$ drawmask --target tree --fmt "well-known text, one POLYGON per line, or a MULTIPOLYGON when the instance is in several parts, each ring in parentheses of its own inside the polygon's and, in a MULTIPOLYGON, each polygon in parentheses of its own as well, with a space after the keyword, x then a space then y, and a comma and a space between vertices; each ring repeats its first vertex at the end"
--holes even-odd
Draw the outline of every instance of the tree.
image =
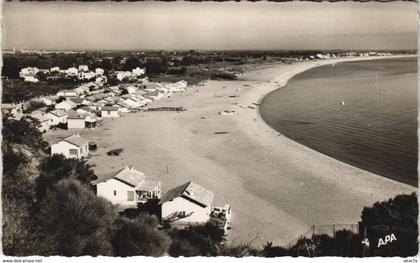
POLYGON ((55 185, 40 204, 32 222, 31 231, 32 235, 31 242, 34 254, 45 255, 53 255, 74 256, 89 255, 93 256, 102 255, 112 255, 111 235, 110 228, 114 219, 113 209, 111 204, 106 200, 99 198, 73 178, 62 180, 55 185))
POLYGON ((116 257, 117 256, 124 256, 122 257, 139 255, 148 256, 162 256, 169 246, 170 240, 166 233, 158 229, 158 221, 156 217, 144 214, 133 220, 130 220, 126 218, 120 218, 115 221, 112 237, 112 241, 116 257))
POLYGON ((169 233, 173 240, 173 242, 169 250, 169 254, 172 256, 216 256, 220 254, 221 250, 222 243, 224 240, 224 231, 218 227, 215 223, 208 222, 202 225, 194 225, 187 228, 178 230, 178 228, 169 233))
POLYGON ((63 179, 68 178, 72 178, 78 181, 83 185, 90 186, 91 181, 95 180, 97 178, 92 169, 91 165, 87 164, 88 161, 71 158, 73 159, 68 159, 61 155, 56 155, 56 154, 42 160, 39 166, 40 175, 36 180, 36 186, 35 190, 37 199, 40 200, 44 198, 47 194, 48 190, 54 186, 58 182, 63 179))

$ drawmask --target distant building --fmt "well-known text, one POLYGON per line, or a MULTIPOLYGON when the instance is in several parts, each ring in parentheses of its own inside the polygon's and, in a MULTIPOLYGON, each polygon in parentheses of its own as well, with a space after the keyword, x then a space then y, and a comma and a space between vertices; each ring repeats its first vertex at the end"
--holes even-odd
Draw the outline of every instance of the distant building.
POLYGON ((89 70, 89 69, 87 65, 79 65, 78 70, 84 72, 90 71, 89 70))
POLYGON ((130 166, 129 166, 108 175, 100 176, 100 178, 92 182, 92 184, 96 185, 96 189, 97 195, 110 201, 112 204, 124 207, 136 207, 138 203, 144 203, 149 200, 158 199, 161 197, 161 183, 158 181, 147 180, 144 174, 130 166))
POLYGON ((69 111, 67 119, 67 128, 70 129, 81 129, 85 128, 85 119, 87 115, 78 113, 76 111, 70 110, 72 111, 69 111))
POLYGON ((51 126, 55 126, 61 124, 59 123, 65 124, 67 123, 67 119, 68 115, 66 111, 61 109, 55 109, 57 110, 53 110, 47 113, 47 117, 49 118, 49 125, 51 126))
POLYGON ((214 195, 214 193, 193 182, 190 182, 169 190, 162 198, 159 203, 161 206, 161 214, 162 220, 171 223, 183 224, 200 223, 204 223, 208 221, 210 217, 214 195))
POLYGON ((51 69, 50 67, 50 72, 60 72, 60 68, 58 67, 52 67, 51 69))
POLYGON ((19 76, 22 78, 28 77, 32 76, 32 77, 36 75, 39 71, 39 69, 35 67, 25 67, 27 68, 22 68, 19 73, 19 76))
POLYGON ((77 104, 70 100, 64 100, 59 103, 56 103, 55 105, 55 109, 61 109, 67 111, 71 109, 76 107, 77 105, 77 104))
POLYGON ((138 68, 133 69, 132 71, 133 75, 137 76, 141 76, 145 74, 146 70, 145 72, 145 69, 137 67, 138 68))
POLYGON ((95 70, 95 74, 98 76, 102 76, 104 74, 104 70, 101 68, 96 68, 95 70))
POLYGON ((121 109, 117 107, 113 106, 105 106, 101 107, 101 115, 103 118, 114 117, 121 117, 122 115, 121 109))
POLYGON ((88 141, 80 136, 79 134, 76 134, 64 139, 52 144, 51 147, 51 155, 57 154, 61 154, 65 156, 67 158, 75 158, 80 159, 88 156, 89 152, 88 141))
POLYGON ((76 97, 80 94, 79 93, 77 89, 72 89, 74 90, 62 90, 58 92, 57 92, 56 96, 61 97, 76 97))
POLYGON ((25 83, 26 82, 36 83, 40 81, 39 80, 33 76, 25 76, 24 79, 25 83))
POLYGON ((70 68, 69 67, 66 71, 65 69, 65 74, 69 76, 75 76, 73 77, 77 76, 78 72, 78 69, 73 67, 70 68))

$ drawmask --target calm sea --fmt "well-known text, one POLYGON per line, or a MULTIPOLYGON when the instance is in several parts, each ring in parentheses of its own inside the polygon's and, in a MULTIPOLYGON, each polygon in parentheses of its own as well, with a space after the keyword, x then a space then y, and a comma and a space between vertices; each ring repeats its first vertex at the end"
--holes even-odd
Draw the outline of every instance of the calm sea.
POLYGON ((417 85, 417 58, 405 58, 343 63, 315 68, 295 76, 286 87, 277 90, 265 97, 260 106, 260 111, 263 118, 271 127, 302 144, 332 157, 361 168, 398 181, 417 186, 417 162, 418 158, 417 125, 418 102, 417 85))

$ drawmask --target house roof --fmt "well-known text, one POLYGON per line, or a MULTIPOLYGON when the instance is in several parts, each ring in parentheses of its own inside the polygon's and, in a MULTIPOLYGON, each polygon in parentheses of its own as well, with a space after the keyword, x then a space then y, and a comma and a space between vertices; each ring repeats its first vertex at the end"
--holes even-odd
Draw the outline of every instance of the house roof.
POLYGON ((61 102, 56 104, 56 106, 63 104, 67 104, 71 106, 75 106, 77 104, 70 100, 64 100, 61 102))
POLYGON ((214 193, 197 184, 190 181, 187 183, 169 190, 162 198, 159 203, 162 204, 168 201, 170 201, 178 197, 183 197, 189 200, 195 201, 203 206, 210 206, 212 202, 214 197, 214 193))
POLYGON ((78 104, 82 103, 84 99, 83 98, 75 97, 76 98, 72 98, 68 99, 75 103, 78 104))
POLYGON ((110 106, 105 106, 103 107, 102 107, 101 111, 118 111, 119 109, 118 107, 110 106))
POLYGON ((156 188, 160 183, 159 181, 147 180, 145 180, 139 184, 135 189, 141 191, 150 191, 156 188))
POLYGON ((115 179, 127 184, 133 187, 135 187, 139 185, 145 180, 146 176, 141 172, 136 170, 132 166, 128 166, 124 168, 112 173, 102 176, 96 180, 91 183, 93 184, 97 184, 111 179, 115 179))
POLYGON ((57 110, 53 110, 49 112, 48 113, 52 114, 58 117, 63 117, 68 115, 66 111, 59 109, 55 109, 57 110))
POLYGON ((80 147, 84 145, 88 144, 88 140, 87 140, 83 138, 78 134, 75 134, 71 136, 64 139, 63 141, 65 141, 72 144, 77 146, 80 147))
POLYGON ((86 118, 86 114, 81 114, 75 111, 71 110, 69 111, 68 112, 68 119, 84 119, 86 118))
POLYGON ((78 109, 83 110, 87 112, 93 112, 95 111, 88 106, 83 106, 77 109, 80 110, 78 109))

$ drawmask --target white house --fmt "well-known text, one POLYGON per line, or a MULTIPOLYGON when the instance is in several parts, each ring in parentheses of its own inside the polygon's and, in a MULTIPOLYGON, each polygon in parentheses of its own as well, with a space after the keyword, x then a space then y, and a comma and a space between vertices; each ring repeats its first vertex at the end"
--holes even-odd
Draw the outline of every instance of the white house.
POLYGON ((39 80, 33 76, 24 76, 24 81, 27 82, 35 83, 39 82, 39 80))
POLYGON ((82 114, 88 114, 95 113, 95 112, 91 107, 87 106, 83 106, 77 109, 76 110, 77 113, 82 114))
POLYGON ((162 221, 179 224, 184 224, 205 223, 210 219, 210 215, 212 208, 214 193, 193 182, 189 182, 170 190, 163 196, 159 203, 161 206, 161 213, 162 221))
POLYGON ((131 112, 132 107, 128 104, 123 101, 119 101, 115 106, 120 108, 122 113, 126 113, 131 112))
POLYGON ((72 111, 69 111, 67 119, 67 129, 81 129, 85 128, 85 119, 87 115, 78 113, 76 111, 70 110, 72 111))
POLYGON ((52 97, 50 96, 46 97, 43 97, 38 100, 40 101, 46 105, 48 106, 54 104, 55 104, 55 102, 57 98, 52 97))
POLYGON ((101 68, 96 68, 95 70, 95 74, 98 76, 102 76, 104 74, 104 70, 101 68))
POLYGON ((94 72, 88 71, 82 71, 78 73, 78 79, 86 80, 90 80, 91 79, 96 78, 96 74, 94 72))
POLYGON ((122 115, 121 109, 117 107, 113 106, 105 106, 101 107, 101 115, 103 118, 112 117, 121 117, 122 115))
POLYGON ((59 125, 57 124, 63 123, 63 124, 67 123, 67 117, 68 115, 66 111, 59 109, 55 109, 57 110, 53 110, 47 113, 47 116, 49 119, 50 120, 49 125, 52 126, 59 125))
POLYGON ((72 68, 67 68, 69 69, 65 70, 66 75, 71 76, 77 76, 78 72, 78 69, 74 67, 70 67, 72 68))
POLYGON ((56 108, 54 109, 61 109, 67 111, 77 106, 77 104, 70 100, 63 100, 62 102, 58 103, 56 103, 54 107, 56 108))
POLYGON ((76 89, 72 89, 74 90, 62 90, 58 92, 57 92, 56 96, 61 97, 75 97, 79 95, 79 91, 76 89))
POLYGON ((136 68, 132 70, 132 74, 136 76, 140 76, 145 74, 146 70, 145 72, 145 69, 137 67, 136 68))
POLYGON ((116 76, 119 81, 121 81, 125 78, 128 78, 132 76, 132 73, 129 71, 116 71, 115 74, 116 72, 116 76))
POLYGON ((52 67, 51 69, 50 67, 50 72, 60 72, 60 68, 58 67, 52 67))
POLYGON ((161 183, 158 181, 147 180, 145 175, 131 166, 128 166, 120 170, 112 173, 108 175, 100 176, 100 178, 91 183, 96 186, 96 191, 97 195, 110 201, 112 204, 124 207, 137 207, 137 204, 147 202, 148 200, 159 199, 161 196, 161 183))
POLYGON ((79 65, 78 70, 81 71, 85 72, 89 71, 89 69, 87 65, 79 65))
POLYGON ((39 69, 35 67, 25 67, 27 68, 22 68, 19 73, 19 76, 22 78, 30 76, 35 76, 39 71, 39 69))
POLYGON ((102 86, 107 83, 107 77, 105 76, 100 76, 95 79, 95 83, 100 86, 102 86))
POLYGON ((138 89, 138 87, 133 86, 129 86, 125 88, 129 95, 130 94, 135 93, 138 89))
POLYGON ((88 156, 89 152, 88 141, 80 136, 79 134, 76 134, 64 139, 52 144, 51 147, 51 155, 57 154, 61 154, 65 156, 67 158, 75 158, 80 159, 88 156))
POLYGON ((98 117, 94 114, 88 114, 85 119, 85 127, 88 128, 94 128, 100 125, 102 121, 102 119, 98 117))

